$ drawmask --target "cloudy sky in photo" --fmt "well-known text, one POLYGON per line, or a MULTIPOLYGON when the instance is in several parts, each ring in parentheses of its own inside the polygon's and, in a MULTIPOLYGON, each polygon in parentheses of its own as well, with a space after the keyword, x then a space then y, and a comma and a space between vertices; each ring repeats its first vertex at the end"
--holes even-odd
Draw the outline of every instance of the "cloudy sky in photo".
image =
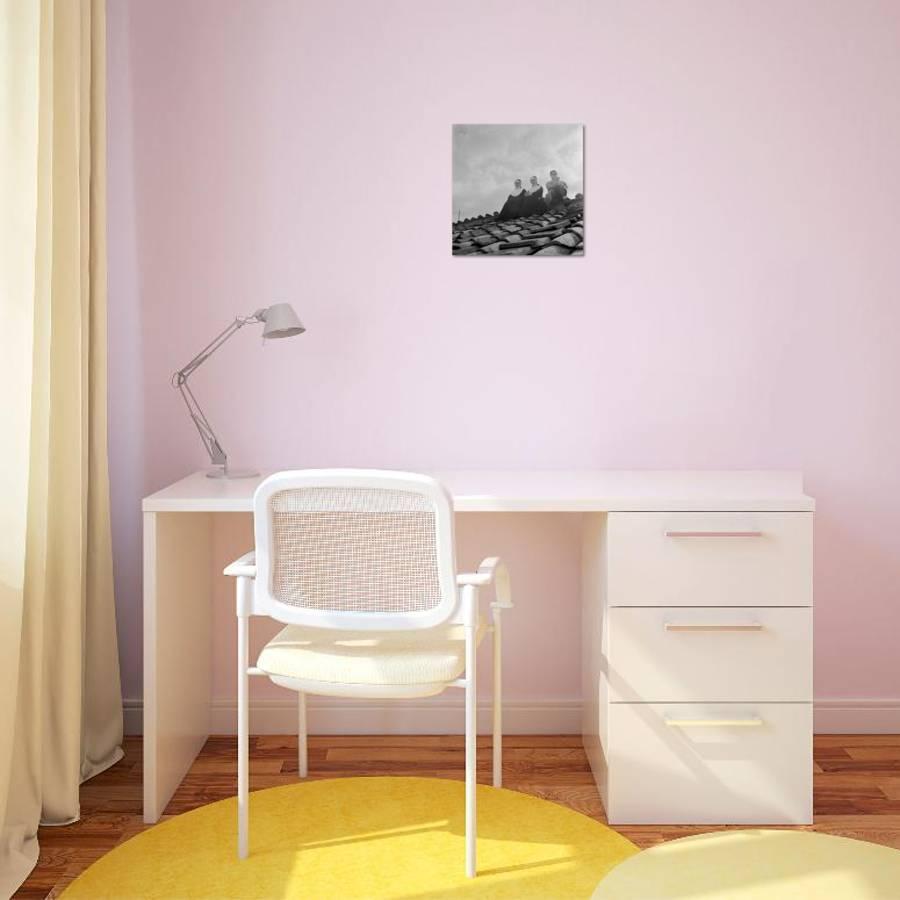
POLYGON ((566 124, 530 125, 491 124, 462 124, 453 126, 453 221, 499 210, 513 189, 515 178, 521 178, 523 186, 527 186, 531 175, 536 175, 540 184, 546 188, 550 169, 556 169, 561 179, 567 183, 569 198, 583 191, 583 126, 566 124))

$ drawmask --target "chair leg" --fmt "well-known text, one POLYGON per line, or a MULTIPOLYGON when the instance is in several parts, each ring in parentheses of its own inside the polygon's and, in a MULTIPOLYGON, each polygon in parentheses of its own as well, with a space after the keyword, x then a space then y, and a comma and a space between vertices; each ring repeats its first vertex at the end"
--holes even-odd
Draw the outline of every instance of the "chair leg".
POLYGON ((306 695, 304 692, 298 692, 298 768, 299 778, 306 778, 308 774, 307 720, 306 695))
POLYGON ((466 630, 465 746, 465 805, 466 875, 471 878, 476 876, 476 851, 477 829, 476 804, 476 753, 477 731, 476 698, 476 651, 475 628, 467 625, 466 630))
POLYGON ((493 725, 492 748, 492 782, 494 787, 502 787, 502 655, 501 618, 498 609, 493 617, 493 696, 492 701, 493 725))
POLYGON ((249 722, 248 694, 249 682, 248 670, 249 664, 249 622, 247 616, 238 616, 238 805, 238 855, 241 860, 247 858, 249 850, 249 722))

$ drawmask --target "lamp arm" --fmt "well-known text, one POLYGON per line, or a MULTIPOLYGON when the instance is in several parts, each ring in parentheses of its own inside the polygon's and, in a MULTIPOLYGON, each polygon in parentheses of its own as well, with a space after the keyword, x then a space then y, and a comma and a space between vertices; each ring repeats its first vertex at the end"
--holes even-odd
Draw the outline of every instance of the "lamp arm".
POLYGON ((213 465, 227 466, 227 456, 218 439, 189 386, 186 380, 177 385, 179 391, 213 465))
POLYGON ((177 387, 180 382, 187 379, 193 372, 235 333, 244 326, 260 320, 257 313, 249 317, 239 317, 234 320, 218 335, 184 366, 175 373, 172 378, 173 386, 177 387))
POLYGON ((172 375, 172 385, 178 389, 207 452, 213 464, 227 467, 227 456, 203 411, 190 388, 188 381, 190 375, 231 337, 245 325, 263 320, 259 314, 263 311, 258 311, 251 316, 236 318, 218 335, 184 366, 172 375))

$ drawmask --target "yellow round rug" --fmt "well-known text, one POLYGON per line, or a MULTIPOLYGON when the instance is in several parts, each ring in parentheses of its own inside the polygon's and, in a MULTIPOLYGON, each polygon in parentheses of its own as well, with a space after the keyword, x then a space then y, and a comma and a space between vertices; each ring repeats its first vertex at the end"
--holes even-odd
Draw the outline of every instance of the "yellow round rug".
POLYGON ((464 873, 464 783, 432 778, 395 777, 358 777, 305 782, 250 793, 250 857, 240 862, 236 855, 236 800, 216 802, 165 821, 121 844, 88 868, 64 893, 66 900, 106 898, 340 898, 366 897, 429 898, 468 896, 499 898, 589 898, 599 879, 617 863, 638 851, 630 841, 593 819, 559 805, 510 790, 478 785, 478 877, 468 880, 464 873))
POLYGON ((897 900, 900 896, 900 851, 867 842, 811 832, 771 830, 734 830, 697 835, 657 845, 632 857, 605 877, 594 893, 593 900, 771 900, 897 900))

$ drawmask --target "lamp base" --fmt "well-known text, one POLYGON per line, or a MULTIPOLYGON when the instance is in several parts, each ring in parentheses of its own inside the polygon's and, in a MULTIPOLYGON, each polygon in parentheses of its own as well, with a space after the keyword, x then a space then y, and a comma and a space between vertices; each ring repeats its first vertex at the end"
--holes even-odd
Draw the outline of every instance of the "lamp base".
POLYGON ((206 472, 206 477, 214 479, 238 479, 258 477, 261 473, 251 469, 247 469, 224 467, 216 467, 206 472))

